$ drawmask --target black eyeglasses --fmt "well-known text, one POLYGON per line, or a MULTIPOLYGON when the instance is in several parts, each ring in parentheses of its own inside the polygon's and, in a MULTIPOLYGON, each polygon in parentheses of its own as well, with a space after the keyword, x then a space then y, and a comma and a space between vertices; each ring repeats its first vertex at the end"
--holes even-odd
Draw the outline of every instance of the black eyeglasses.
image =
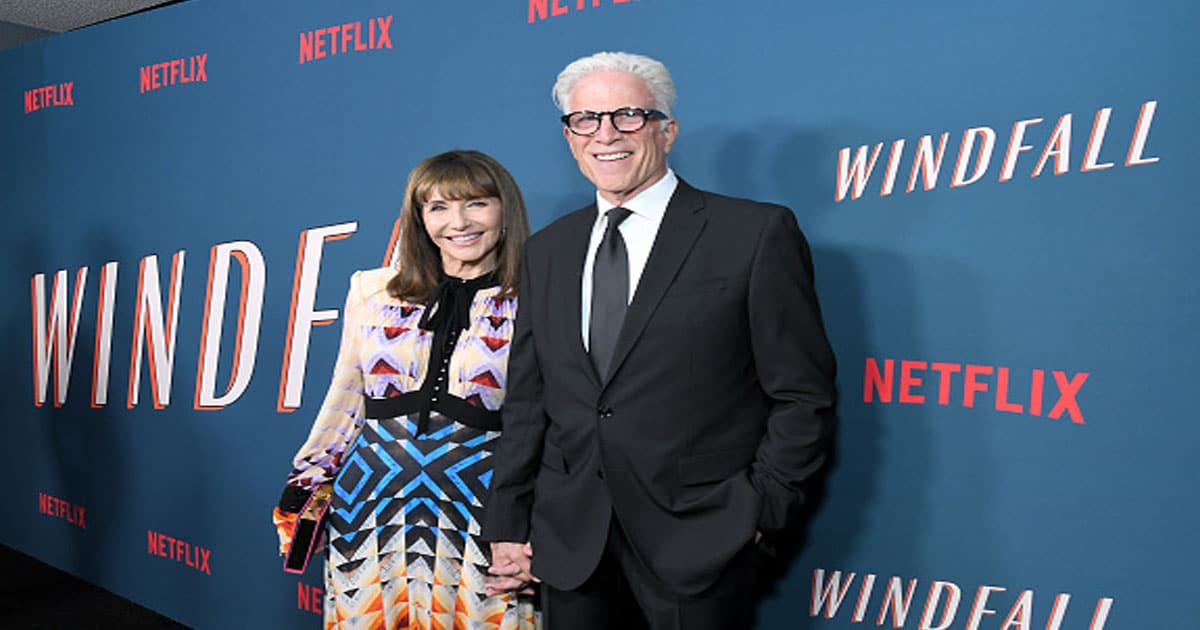
POLYGON ((631 133, 640 130, 646 123, 649 118, 664 120, 668 118, 666 114, 658 110, 633 107, 627 107, 607 112, 596 112, 585 110, 574 112, 561 116, 560 119, 573 134, 589 136, 594 134, 600 129, 603 117, 608 116, 615 129, 624 133, 631 133))

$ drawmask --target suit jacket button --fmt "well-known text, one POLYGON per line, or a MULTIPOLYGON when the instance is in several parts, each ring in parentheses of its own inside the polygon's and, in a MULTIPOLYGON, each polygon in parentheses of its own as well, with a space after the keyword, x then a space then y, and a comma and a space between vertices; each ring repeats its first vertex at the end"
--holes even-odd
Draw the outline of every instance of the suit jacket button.
POLYGON ((597 478, 603 480, 605 477, 604 471, 602 469, 598 469, 596 473, 597 478))

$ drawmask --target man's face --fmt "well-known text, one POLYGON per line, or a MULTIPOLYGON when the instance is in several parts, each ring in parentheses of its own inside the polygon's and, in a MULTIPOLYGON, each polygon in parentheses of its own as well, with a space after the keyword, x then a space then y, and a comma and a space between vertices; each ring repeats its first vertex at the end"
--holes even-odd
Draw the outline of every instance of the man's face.
MULTIPOLYGON (((665 123, 651 119, 639 131, 626 133, 616 130, 609 116, 605 116, 598 131, 592 136, 576 135, 564 126, 564 134, 581 171, 597 188, 601 196, 609 202, 619 205, 649 187, 664 175, 667 169, 666 158, 677 135, 677 123, 673 118, 665 123)), ((578 82, 569 94, 570 111, 606 112, 626 107, 653 109, 656 105, 648 88, 641 79, 629 73, 605 70, 590 73, 578 82)))

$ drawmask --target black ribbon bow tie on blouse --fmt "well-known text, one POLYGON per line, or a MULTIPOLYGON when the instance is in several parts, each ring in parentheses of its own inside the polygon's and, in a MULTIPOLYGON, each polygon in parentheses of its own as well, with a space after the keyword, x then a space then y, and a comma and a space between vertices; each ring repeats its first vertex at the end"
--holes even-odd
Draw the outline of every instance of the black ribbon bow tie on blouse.
POLYGON ((432 348, 425 380, 417 394, 421 400, 418 411, 417 435, 425 434, 428 430, 431 412, 439 396, 446 397, 448 378, 436 378, 448 365, 460 333, 470 327, 470 310, 477 290, 499 285, 497 274, 493 271, 480 277, 466 280, 445 275, 433 292, 418 323, 418 327, 433 332, 432 348))
POLYGON ((494 271, 477 278, 465 280, 445 275, 429 299, 424 312, 418 323, 419 328, 431 331, 457 332, 468 328, 470 324, 470 308, 476 292, 480 289, 495 286, 498 282, 494 271))

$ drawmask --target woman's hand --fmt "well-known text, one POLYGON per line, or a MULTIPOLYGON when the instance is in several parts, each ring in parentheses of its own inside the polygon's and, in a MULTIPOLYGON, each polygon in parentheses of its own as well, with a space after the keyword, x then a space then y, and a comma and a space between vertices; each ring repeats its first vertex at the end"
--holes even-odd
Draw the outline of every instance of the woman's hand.
POLYGON ((286 513, 281 511, 279 507, 275 507, 273 513, 273 521, 275 525, 280 544, 279 551, 280 557, 285 555, 292 541, 299 515, 294 513, 286 513))
POLYGON ((488 579, 487 590, 488 596, 509 592, 514 592, 525 595, 532 595, 534 591, 533 583, 541 581, 530 572, 532 548, 529 543, 492 542, 491 546, 492 556, 492 565, 487 572, 492 576, 488 579))

